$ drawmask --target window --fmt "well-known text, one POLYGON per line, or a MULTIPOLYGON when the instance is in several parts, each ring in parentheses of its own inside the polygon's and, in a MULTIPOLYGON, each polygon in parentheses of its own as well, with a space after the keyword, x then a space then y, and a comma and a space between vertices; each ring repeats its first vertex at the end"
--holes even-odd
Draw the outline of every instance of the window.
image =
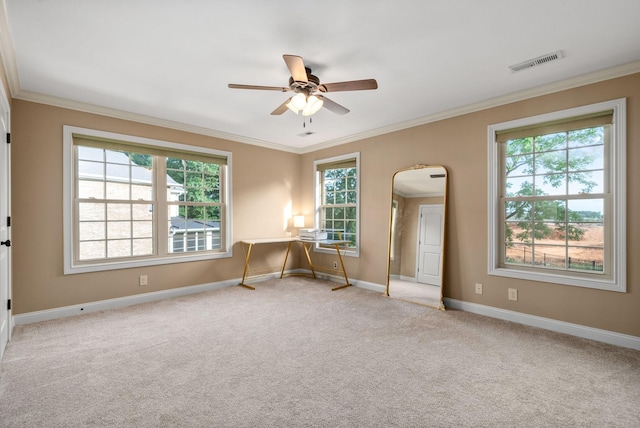
POLYGON ((359 255, 359 153, 347 155, 313 162, 316 176, 316 227, 328 231, 328 239, 342 239, 350 241, 347 247, 349 251, 345 254, 359 255))
POLYGON ((625 100, 622 99, 489 126, 489 274, 578 286, 626 292, 625 227, 625 100))
POLYGON ((160 141, 64 126, 65 194, 65 274, 224 257, 231 256, 229 188, 230 153, 160 141))

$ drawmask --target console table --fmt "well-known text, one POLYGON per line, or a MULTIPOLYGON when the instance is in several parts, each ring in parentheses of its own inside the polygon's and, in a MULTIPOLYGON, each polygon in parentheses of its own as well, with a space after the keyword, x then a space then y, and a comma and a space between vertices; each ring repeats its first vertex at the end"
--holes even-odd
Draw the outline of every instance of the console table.
POLYGON ((316 277, 316 271, 310 255, 310 251, 315 244, 319 244, 328 248, 332 248, 336 250, 341 269, 344 279, 344 284, 331 289, 332 291, 348 287, 352 285, 349 281, 343 261, 340 247, 350 242, 346 240, 312 240, 302 239, 295 237, 284 237, 280 238, 245 239, 240 242, 248 247, 245 253, 245 262, 242 280, 238 285, 254 290, 254 287, 245 283, 249 272, 249 263, 253 247, 260 244, 283 243, 288 243, 285 258, 282 266, 280 278, 289 275, 308 275, 306 274, 285 274, 286 263, 293 243, 298 242, 302 244, 311 272, 310 276, 316 277))

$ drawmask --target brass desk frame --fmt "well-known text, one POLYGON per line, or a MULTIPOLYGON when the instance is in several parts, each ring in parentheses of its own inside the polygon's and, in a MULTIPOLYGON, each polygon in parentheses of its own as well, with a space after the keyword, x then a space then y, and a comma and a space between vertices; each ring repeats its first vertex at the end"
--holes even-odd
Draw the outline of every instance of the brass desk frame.
POLYGON ((245 283, 249 272, 249 263, 252 250, 254 245, 272 243, 288 243, 285 258, 282 266, 280 278, 289 275, 297 275, 312 276, 317 279, 315 268, 310 255, 310 251, 316 243, 327 247, 331 247, 335 249, 337 253, 341 269, 344 279, 344 284, 331 289, 333 291, 352 286, 348 278, 342 257, 340 245, 349 244, 349 241, 341 240, 305 240, 297 238, 278 238, 252 239, 242 240, 240 244, 246 244, 248 248, 245 254, 245 262, 242 279, 238 285, 254 290, 255 287, 245 283), (285 274, 285 269, 291 248, 294 242, 298 242, 302 243, 309 266, 311 270, 311 274, 299 273, 285 274))

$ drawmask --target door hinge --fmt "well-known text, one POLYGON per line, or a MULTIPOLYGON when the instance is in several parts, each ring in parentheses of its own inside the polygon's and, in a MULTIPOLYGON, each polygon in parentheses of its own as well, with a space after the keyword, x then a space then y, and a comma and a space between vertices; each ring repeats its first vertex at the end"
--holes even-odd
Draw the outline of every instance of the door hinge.
POLYGON ((7 310, 11 310, 11 299, 8 299, 7 304, 7 310))
POLYGON ((9 144, 11 143, 11 135, 12 134, 8 133, 6 135, 6 143, 9 144))
POLYGON ((10 227, 11 225, 11 218, 9 215, 7 218, 7 227, 10 227))

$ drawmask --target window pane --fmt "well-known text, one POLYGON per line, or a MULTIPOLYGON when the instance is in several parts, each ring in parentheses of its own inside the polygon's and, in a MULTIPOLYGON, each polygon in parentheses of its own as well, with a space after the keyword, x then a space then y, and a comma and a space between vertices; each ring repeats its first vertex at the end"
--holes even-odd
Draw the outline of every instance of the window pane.
POLYGON ((99 148, 88 147, 82 146, 77 146, 77 151, 78 159, 85 160, 90 160, 102 162, 104 159, 104 153, 103 149, 99 148))
POLYGON ((132 255, 131 244, 131 240, 119 240, 115 241, 107 241, 107 258, 124 257, 129 257, 132 255))
POLYGON ((105 156, 106 162, 111 163, 117 163, 127 165, 131 162, 126 152, 110 150, 105 150, 105 156))
POLYGON ((106 241, 90 241, 84 242, 80 241, 79 244, 79 254, 78 256, 79 260, 88 260, 106 258, 106 241))
POLYGON ((138 256, 153 255, 153 239, 133 239, 133 255, 138 256))
POLYGON ((568 134, 568 143, 569 147, 604 144, 604 127, 597 127, 595 128, 591 128, 579 130, 569 131, 568 134))
POLYGON ((105 222, 81 222, 79 225, 79 241, 100 240, 105 239, 106 235, 105 222))
POLYGON ((93 162, 79 161, 78 164, 78 176, 81 178, 89 178, 99 180, 104 180, 105 176, 105 170, 104 163, 93 162))
POLYGON ((560 133, 557 133, 538 136, 534 138, 534 146, 535 152, 542 152, 554 150, 564 148, 566 147, 566 135, 565 131, 560 133))
POLYGON ((506 156, 519 155, 524 154, 528 154, 533 152, 533 140, 532 136, 527 138, 517 139, 506 141, 505 146, 506 156))
POLYGON ((561 200, 557 200, 555 201, 538 201, 533 204, 534 210, 534 219, 538 221, 557 222, 563 222, 566 220, 565 216, 566 214, 565 201, 561 200))
POLYGON ((579 171, 599 169, 604 169, 604 146, 600 145, 601 146, 594 146, 581 148, 577 148, 568 150, 569 163, 568 168, 569 171, 579 171))
POLYGON ((132 238, 151 238, 153 235, 153 223, 150 221, 136 221, 132 223, 132 238))
POLYGON ((583 221, 594 222, 601 222, 604 218, 604 200, 600 198, 594 199, 584 199, 570 200, 568 201, 569 215, 569 219, 572 220, 579 219, 583 221))
POLYGON ((566 181, 567 175, 563 173, 559 174, 551 174, 540 176, 536 176, 535 187, 535 196, 548 195, 566 195, 567 190, 566 185, 566 181))
POLYGON ((505 219, 515 221, 526 221, 531 219, 531 215, 532 203, 528 202, 520 201, 510 201, 505 203, 505 219))
POLYGON ((578 172, 570 173, 568 174, 569 184, 569 189, 568 194, 575 195, 579 194, 600 193, 604 193, 604 170, 597 170, 599 171, 578 172))
POLYGON ((519 155, 506 157, 506 174, 511 177, 518 176, 527 176, 533 174, 533 155, 528 154, 526 155, 519 155))
POLYGON ((82 199, 87 199, 91 198, 96 199, 104 199, 104 186, 103 182, 99 181, 93 181, 79 180, 78 183, 78 197, 82 199))
POLYGON ((184 165, 185 163, 185 169, 188 171, 195 171, 199 172, 203 171, 203 163, 199 161, 184 160, 184 165))
POLYGON ((567 152, 563 150, 561 151, 554 151, 537 154, 535 158, 535 174, 537 175, 560 172, 566 172, 566 160, 567 152))
POLYGON ((130 198, 130 187, 128 183, 123 183, 107 182, 106 185, 106 199, 129 200, 130 198))
POLYGON ((120 220, 131 220, 131 205, 127 204, 108 203, 107 206, 107 218, 109 221, 120 220))
POLYGON ((110 164, 106 164, 106 175, 108 180, 114 180, 119 182, 121 181, 125 182, 129 182, 131 178, 130 175, 130 169, 128 165, 110 164))
POLYGON ((79 221, 98 220, 104 220, 105 218, 106 204, 102 203, 88 203, 84 202, 79 204, 79 221))
POLYGON ((533 193, 533 177, 528 176, 526 177, 514 177, 516 178, 507 177, 505 181, 506 187, 506 192, 505 196, 509 197, 520 196, 531 196, 533 193))
POLYGON ((131 185, 131 200, 145 200, 149 201, 153 199, 152 196, 152 185, 131 185))
POLYGON ((131 208, 132 210, 132 219, 137 220, 152 220, 153 216, 152 209, 152 204, 133 204, 131 208))
POLYGON ((577 270, 602 272, 604 268, 603 262, 604 258, 604 250, 600 248, 568 247, 569 256, 568 263, 568 268, 577 270))
POLYGON ((534 246, 533 262, 535 266, 554 268, 560 268, 564 269, 566 266, 565 247, 563 241, 560 245, 544 245, 538 244, 534 246))
POLYGON ((533 261, 533 255, 531 250, 530 245, 521 243, 507 243, 505 246, 505 256, 506 254, 505 262, 509 264, 532 265, 533 261))
POLYGON ((119 221, 117 222, 109 222, 107 225, 107 239, 126 239, 131 237, 131 223, 127 221, 119 221))

